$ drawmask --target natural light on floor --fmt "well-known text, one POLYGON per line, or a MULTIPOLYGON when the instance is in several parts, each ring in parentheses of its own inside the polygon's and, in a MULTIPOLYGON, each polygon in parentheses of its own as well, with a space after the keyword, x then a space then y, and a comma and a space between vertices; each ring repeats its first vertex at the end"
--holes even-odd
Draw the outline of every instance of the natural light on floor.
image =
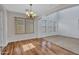
POLYGON ((23 51, 27 51, 36 47, 31 43, 27 44, 26 44, 22 46, 23 50, 23 51))

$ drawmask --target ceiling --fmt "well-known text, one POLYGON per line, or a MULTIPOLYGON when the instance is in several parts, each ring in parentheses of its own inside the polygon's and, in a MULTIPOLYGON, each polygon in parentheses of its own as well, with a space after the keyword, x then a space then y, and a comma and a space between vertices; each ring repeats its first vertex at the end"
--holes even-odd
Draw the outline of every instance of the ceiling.
MULTIPOLYGON (((74 6, 77 6, 74 4, 34 4, 33 3, 32 8, 37 14, 37 15, 42 16, 48 15, 56 11, 66 8, 74 6)), ((28 9, 29 9, 29 4, 4 4, 3 6, 9 11, 17 12, 21 13, 25 13, 25 10, 28 9)))

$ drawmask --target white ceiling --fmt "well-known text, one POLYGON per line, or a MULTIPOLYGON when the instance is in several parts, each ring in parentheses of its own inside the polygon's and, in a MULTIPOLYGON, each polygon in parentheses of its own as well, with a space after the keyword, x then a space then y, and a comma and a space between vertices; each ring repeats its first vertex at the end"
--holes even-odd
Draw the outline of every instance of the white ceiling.
MULTIPOLYGON (((32 8, 39 16, 44 16, 56 11, 62 9, 69 7, 75 6, 75 3, 74 5, 72 4, 34 4, 33 3, 32 8)), ((9 11, 17 12, 21 13, 25 13, 25 9, 29 9, 29 4, 4 4, 3 6, 9 11)))

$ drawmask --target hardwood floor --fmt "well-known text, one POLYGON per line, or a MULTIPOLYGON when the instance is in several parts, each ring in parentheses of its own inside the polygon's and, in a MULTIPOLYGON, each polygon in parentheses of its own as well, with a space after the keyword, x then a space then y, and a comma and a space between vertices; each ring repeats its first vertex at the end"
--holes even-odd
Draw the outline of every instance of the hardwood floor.
POLYGON ((58 46, 58 45, 52 43, 41 38, 39 39, 26 40, 14 42, 8 43, 8 44, 3 50, 1 54, 4 55, 74 55, 76 54, 63 48, 58 46))

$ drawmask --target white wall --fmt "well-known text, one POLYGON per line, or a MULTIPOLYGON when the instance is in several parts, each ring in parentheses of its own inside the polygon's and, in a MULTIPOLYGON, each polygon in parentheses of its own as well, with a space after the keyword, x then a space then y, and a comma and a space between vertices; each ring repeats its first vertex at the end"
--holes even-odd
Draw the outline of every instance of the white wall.
POLYGON ((3 9, 1 5, 0 6, 0 48, 3 44, 2 45, 3 35, 3 21, 2 14, 3 12, 2 11, 3 9))
POLYGON ((3 36, 3 27, 1 15, 2 14, 0 10, 0 46, 2 46, 2 42, 3 36))
POLYGON ((7 20, 8 25, 7 30, 8 28, 8 37, 7 42, 9 42, 21 40, 29 39, 36 38, 36 31, 37 33, 36 28, 36 24, 37 22, 35 20, 34 25, 35 25, 34 28, 34 33, 28 34, 15 34, 15 17, 14 19, 15 15, 17 17, 25 17, 25 15, 20 13, 14 12, 9 12, 8 10, 8 22, 7 20))
POLYGON ((7 15, 6 10, 1 4, 0 7, 0 35, 1 33, 0 42, 0 46, 5 46, 6 45, 7 35, 7 15))
POLYGON ((8 18, 4 21, 4 26, 5 24, 4 28, 4 32, 5 36, 4 34, 4 39, 7 39, 2 41, 6 42, 4 41, 8 42, 6 43, 19 40, 29 39, 34 38, 38 38, 47 36, 56 35, 61 35, 73 37, 79 38, 79 25, 78 21, 79 19, 79 15, 78 17, 79 13, 78 14, 79 10, 79 6, 77 7, 76 7, 65 9, 55 13, 53 13, 47 16, 41 17, 43 18, 39 20, 35 20, 34 25, 34 33, 30 34, 15 34, 15 29, 14 18, 15 16, 24 17, 24 14, 22 14, 15 12, 8 12, 6 13, 5 11, 5 18, 8 18), (49 28, 48 27, 45 33, 42 32, 40 26, 44 25, 46 24, 42 23, 43 20, 47 20, 48 21, 47 25, 52 25, 53 29, 52 27, 52 32, 49 32, 49 28), (6 16, 7 14, 7 17, 6 16))
POLYGON ((24 17, 24 15, 19 13, 13 12, 8 12, 8 22, 7 20, 8 26, 8 37, 7 42, 11 42, 14 41, 27 39, 36 38, 44 37, 48 36, 57 35, 62 35, 66 36, 79 38, 79 24, 78 26, 79 15, 78 17, 79 13, 78 15, 79 10, 79 6, 75 7, 74 7, 62 10, 51 14, 47 16, 42 17, 40 20, 36 20, 34 23, 34 33, 30 34, 15 34, 14 18, 12 17, 19 16, 24 17), (46 28, 46 32, 43 33, 42 31, 45 31, 39 26, 44 26, 45 24, 42 22, 45 20, 47 21, 46 25, 50 26, 48 25, 52 25, 52 31, 51 33, 49 28, 46 28))
POLYGON ((57 29, 56 31, 55 26, 57 26, 57 22, 56 24, 57 20, 57 13, 52 13, 54 14, 51 14, 47 16, 41 17, 43 18, 39 20, 38 23, 38 33, 39 37, 43 37, 55 35, 57 34, 57 29), (43 30, 45 25, 46 25, 46 30, 45 31, 43 30), (51 28, 49 27, 48 29, 48 26, 51 26, 51 28), (45 22, 46 22, 46 23, 45 24, 45 22), (43 28, 42 29, 42 27, 43 27, 43 28))
POLYGON ((66 9, 60 11, 59 14, 60 17, 58 25, 58 31, 59 35, 62 35, 72 37, 79 38, 79 6, 75 6, 77 7, 74 7, 66 9))
POLYGON ((40 29, 41 29, 40 26, 41 25, 43 25, 43 23, 39 23, 43 20, 49 20, 53 22, 50 24, 50 23, 47 25, 51 25, 52 24, 53 27, 53 23, 56 18, 55 15, 56 17, 56 13, 51 15, 54 15, 54 17, 50 16, 52 17, 48 16, 46 18, 46 16, 39 20, 38 19, 34 21, 34 33, 30 34, 15 34, 15 27, 14 18, 15 16, 20 17, 25 17, 25 15, 20 13, 14 12, 12 12, 8 11, 7 14, 8 19, 7 22, 7 27, 8 31, 7 36, 8 34, 7 42, 9 42, 21 40, 29 39, 34 38, 38 38, 48 36, 55 35, 57 33, 53 32, 53 29, 52 32, 48 32, 42 33, 40 29))

